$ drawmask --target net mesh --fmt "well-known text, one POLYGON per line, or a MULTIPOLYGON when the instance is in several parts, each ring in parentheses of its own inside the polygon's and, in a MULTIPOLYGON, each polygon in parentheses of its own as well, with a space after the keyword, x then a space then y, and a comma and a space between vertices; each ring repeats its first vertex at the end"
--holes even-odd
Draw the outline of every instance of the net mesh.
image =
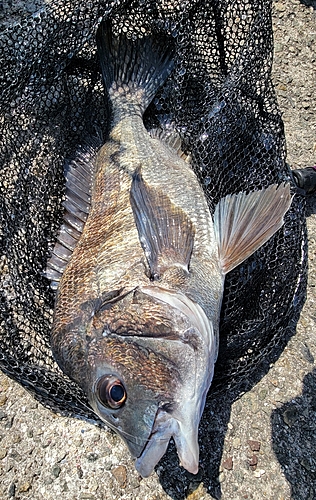
MULTIPOLYGON (((0 265, 0 366, 3 371, 33 392, 36 398, 56 412, 97 420, 80 388, 60 371, 52 356, 49 341, 55 294, 42 274, 60 226, 63 212, 64 181, 63 172, 66 159, 75 157, 80 145, 93 136, 106 134, 109 122, 96 52, 95 33, 101 18, 110 17, 117 30, 122 30, 132 37, 145 32, 172 38, 176 47, 175 69, 146 111, 144 121, 148 128, 173 122, 181 135, 184 149, 192 155, 193 167, 203 187, 212 212, 220 198, 230 193, 253 190, 287 180, 293 185, 290 171, 285 162, 285 145, 283 124, 271 81, 271 72, 273 45, 270 2, 266 0, 152 1, 82 1, 64 0, 46 4, 33 14, 11 25, 4 23, 0 33, 0 125, 1 129, 0 232, 1 244, 0 265)), ((225 389, 250 373, 277 346, 282 344, 293 329, 305 297, 306 275, 306 234, 303 197, 295 196, 284 226, 268 243, 227 276, 221 318, 221 341, 213 391, 225 389)))

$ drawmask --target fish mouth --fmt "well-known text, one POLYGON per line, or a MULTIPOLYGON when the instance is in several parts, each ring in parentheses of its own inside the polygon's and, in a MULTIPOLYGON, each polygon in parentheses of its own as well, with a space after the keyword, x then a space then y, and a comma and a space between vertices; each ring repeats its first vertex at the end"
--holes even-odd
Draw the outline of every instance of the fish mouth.
POLYGON ((198 425, 188 425, 188 423, 180 421, 164 410, 160 408, 157 412, 152 430, 147 442, 141 454, 137 459, 135 463, 136 470, 144 477, 148 477, 153 471, 155 466, 166 452, 170 439, 174 439, 181 465, 187 470, 195 475, 198 471, 199 455, 198 438, 197 440, 198 430, 198 425))

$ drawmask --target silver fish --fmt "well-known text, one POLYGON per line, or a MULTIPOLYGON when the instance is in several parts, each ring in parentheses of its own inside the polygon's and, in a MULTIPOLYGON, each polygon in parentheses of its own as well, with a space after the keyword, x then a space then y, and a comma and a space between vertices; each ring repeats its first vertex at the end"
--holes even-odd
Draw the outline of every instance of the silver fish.
POLYGON ((149 133, 144 126, 142 115, 173 68, 172 50, 167 44, 163 47, 151 36, 130 40, 123 35, 115 36, 108 22, 102 22, 96 35, 105 87, 112 107, 112 127, 107 141, 92 161, 85 152, 68 172, 65 222, 46 273, 58 286, 51 343, 55 357, 62 370, 83 388, 96 414, 123 438, 136 460, 136 469, 145 477, 149 475, 165 452, 170 439, 174 439, 182 466, 192 473, 197 473, 199 460, 198 427, 212 379, 218 351, 219 320, 225 275, 265 243, 283 225, 283 217, 291 202, 289 185, 271 186, 266 190, 229 196, 221 200, 212 219, 204 193, 189 163, 181 151, 179 138, 161 133, 149 133))

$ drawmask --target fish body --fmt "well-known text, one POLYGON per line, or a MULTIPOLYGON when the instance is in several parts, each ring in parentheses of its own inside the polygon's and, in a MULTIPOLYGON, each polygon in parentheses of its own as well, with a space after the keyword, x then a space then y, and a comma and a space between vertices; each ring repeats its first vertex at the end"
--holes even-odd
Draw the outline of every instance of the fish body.
POLYGON ((150 102, 173 68, 172 50, 168 47, 159 48, 151 37, 131 41, 122 36, 114 36, 108 23, 102 23, 97 34, 97 39, 104 82, 112 108, 112 127, 107 141, 100 149, 95 160, 69 172, 67 181, 68 193, 66 222, 49 265, 50 273, 59 281, 51 340, 53 352, 61 368, 84 389, 95 412, 124 439, 136 461, 136 467, 143 476, 148 476, 167 449, 170 438, 174 438, 182 466, 194 474, 198 469, 198 427, 213 374, 218 351, 218 329, 225 274, 261 246, 283 224, 283 216, 291 202, 288 186, 273 186, 264 191, 227 197, 220 202, 212 219, 204 193, 189 163, 184 157, 177 137, 154 132, 150 135, 144 126, 142 116, 150 102))

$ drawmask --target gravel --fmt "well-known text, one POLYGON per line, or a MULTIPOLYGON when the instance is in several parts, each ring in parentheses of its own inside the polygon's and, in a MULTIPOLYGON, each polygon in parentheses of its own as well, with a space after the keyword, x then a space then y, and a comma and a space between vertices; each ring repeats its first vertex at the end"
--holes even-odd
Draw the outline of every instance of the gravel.
MULTIPOLYGON (((193 476, 178 468, 175 450, 172 446, 154 474, 148 479, 142 479, 137 473, 124 445, 114 433, 104 431, 83 421, 57 416, 41 406, 21 387, 0 373, 0 499, 6 499, 85 500, 129 499, 138 500, 181 499, 186 497, 191 500, 219 498, 223 500, 255 499, 296 500, 314 500, 316 496, 316 315, 315 310, 316 288, 316 195, 308 200, 309 262, 309 278, 306 301, 295 335, 289 342, 278 360, 252 389, 231 405, 230 395, 209 401, 201 424, 201 466, 204 470, 204 483, 200 474, 193 476)), ((273 4, 275 52, 273 76, 284 121, 288 151, 288 162, 293 168, 315 165, 316 143, 315 125, 316 101, 315 47, 316 43, 316 1, 281 0, 273 4)), ((36 2, 11 2, 0 4, 0 20, 17 19, 21 13, 32 12, 37 6, 36 2)))

